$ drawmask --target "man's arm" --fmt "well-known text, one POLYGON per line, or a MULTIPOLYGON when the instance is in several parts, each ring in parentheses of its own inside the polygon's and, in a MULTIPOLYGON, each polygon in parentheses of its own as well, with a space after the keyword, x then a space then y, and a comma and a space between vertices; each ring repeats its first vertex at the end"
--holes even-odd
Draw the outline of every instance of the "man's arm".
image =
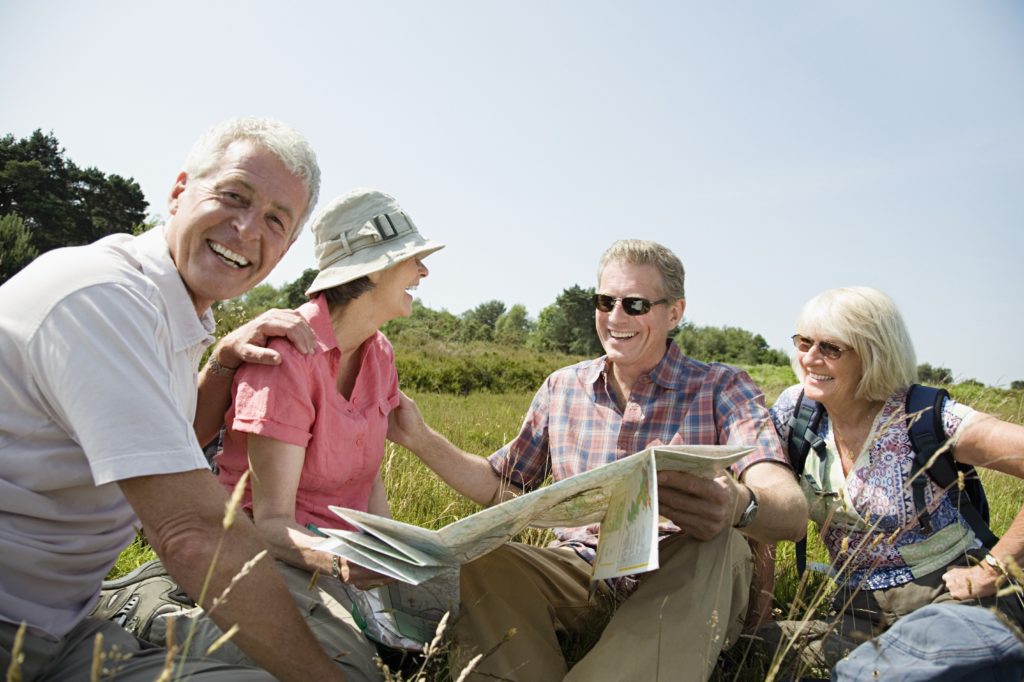
MULTIPOLYGON (((743 472, 742 481, 748 488, 740 498, 738 507, 740 515, 748 504, 751 490, 756 495, 758 502, 758 512, 752 523, 742 530, 746 535, 763 542, 772 543, 782 540, 797 541, 805 536, 808 522, 808 506, 804 495, 791 469, 779 463, 764 461, 750 466, 743 472)), ((738 513, 734 518, 734 524, 739 521, 738 513)))
POLYGON ((264 548, 247 517, 239 512, 229 530, 222 529, 227 497, 221 486, 208 471, 197 470, 182 473, 138 477, 119 481, 119 486, 143 524, 148 539, 174 579, 194 598, 198 599, 209 568, 214 566, 208 590, 201 604, 217 624, 225 631, 238 622, 240 629, 232 640, 256 662, 281 680, 345 680, 343 673, 325 654, 301 618, 294 601, 268 556, 260 561, 233 587, 227 599, 211 610, 213 599, 221 595, 245 564, 264 548))
POLYGON ((199 377, 197 409, 193 424, 199 443, 205 446, 215 437, 223 424, 223 419, 232 398, 231 391, 234 371, 244 362, 272 365, 280 364, 281 359, 278 352, 265 346, 271 337, 286 337, 297 349, 306 354, 314 352, 316 340, 314 333, 302 316, 295 310, 271 309, 224 336, 211 352, 210 357, 219 363, 219 368, 215 371, 210 361, 201 369, 199 377))
POLYGON ((515 495, 512 488, 503 483, 486 458, 463 451, 452 444, 444 437, 426 425, 414 401, 400 392, 400 404, 389 415, 388 439, 407 448, 456 491, 484 506, 490 506, 515 495))

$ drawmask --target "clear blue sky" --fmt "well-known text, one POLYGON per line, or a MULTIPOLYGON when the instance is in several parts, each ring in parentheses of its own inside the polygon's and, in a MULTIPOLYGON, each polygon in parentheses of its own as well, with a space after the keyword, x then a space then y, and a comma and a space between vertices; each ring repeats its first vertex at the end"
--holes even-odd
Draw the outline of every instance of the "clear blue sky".
MULTIPOLYGON (((432 272, 418 292, 426 305, 459 313, 489 299, 525 304, 533 317, 568 286, 593 286, 598 255, 617 237, 655 238, 677 252, 687 267, 687 317, 699 325, 737 325, 764 335, 772 347, 787 348, 797 310, 812 294, 838 285, 867 284, 884 289, 902 306, 921 361, 952 368, 956 376, 1002 385, 1024 376, 1024 5, 1013 0, 873 2, 327 2, 27 2, 0 0, 0 133, 26 136, 37 128, 53 132, 77 164, 136 178, 156 215, 165 215, 165 196, 191 142, 212 123, 239 114, 276 116, 305 132, 319 153, 325 200, 356 186, 374 186, 396 195, 425 235, 450 245, 426 261, 432 272)), ((278 286, 315 264, 307 232, 268 280, 278 286)))

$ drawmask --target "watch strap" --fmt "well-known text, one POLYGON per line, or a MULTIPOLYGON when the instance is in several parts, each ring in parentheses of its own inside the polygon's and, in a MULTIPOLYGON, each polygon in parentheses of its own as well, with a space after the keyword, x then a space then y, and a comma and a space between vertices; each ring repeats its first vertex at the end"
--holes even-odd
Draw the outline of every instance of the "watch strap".
POLYGON ((750 501, 749 503, 743 512, 739 521, 733 528, 741 529, 749 525, 753 521, 759 507, 757 498, 752 488, 751 488, 745 484, 743 484, 750 494, 750 501))

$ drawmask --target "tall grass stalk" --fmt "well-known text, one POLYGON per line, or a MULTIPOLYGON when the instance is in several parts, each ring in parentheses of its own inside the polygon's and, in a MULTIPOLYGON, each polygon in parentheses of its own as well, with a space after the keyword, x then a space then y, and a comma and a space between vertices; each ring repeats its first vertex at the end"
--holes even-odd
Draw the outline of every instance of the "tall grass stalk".
MULTIPOLYGON (((244 493, 250 470, 247 469, 238 480, 226 504, 225 511, 222 521, 222 530, 213 554, 201 588, 198 603, 203 604, 211 582, 227 532, 232 527, 244 493)), ((188 657, 188 653, 200 619, 193 618, 186 639, 182 646, 175 678, 179 680, 184 673, 184 667, 188 657)), ((210 610, 223 601, 226 594, 237 581, 244 577, 256 562, 266 555, 265 549, 253 559, 246 563, 236 576, 234 576, 222 594, 215 599, 210 610)))
POLYGON ((23 678, 21 667, 24 662, 24 640, 27 629, 27 623, 22 621, 15 635, 11 651, 11 659, 5 677, 6 682, 22 682, 23 678))

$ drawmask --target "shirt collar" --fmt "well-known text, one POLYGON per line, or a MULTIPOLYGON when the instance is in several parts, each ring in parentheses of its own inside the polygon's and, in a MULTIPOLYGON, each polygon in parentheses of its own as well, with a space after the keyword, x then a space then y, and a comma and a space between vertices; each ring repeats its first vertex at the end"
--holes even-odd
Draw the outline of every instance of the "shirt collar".
POLYGON ((337 341, 331 321, 326 295, 320 294, 300 307, 300 312, 307 319, 316 338, 317 346, 321 352, 326 352, 337 347, 337 341))
POLYGON ((156 284, 163 297, 167 311, 175 353, 197 345, 210 345, 214 342, 215 321, 210 310, 205 311, 202 316, 197 315, 194 306, 182 279, 170 255, 163 226, 158 226, 134 238, 134 250, 144 274, 156 284))
POLYGON ((598 379, 604 375, 607 364, 607 356, 602 356, 594 360, 585 363, 580 372, 580 377, 583 383, 592 386, 596 383, 598 379))
POLYGON ((666 351, 659 363, 649 374, 651 381, 666 389, 673 390, 682 390, 689 384, 691 373, 689 363, 696 362, 683 354, 678 345, 672 340, 668 340, 666 351))
MULTIPOLYGON (((687 358, 672 340, 668 340, 666 351, 657 365, 647 375, 652 382, 666 389, 679 390, 687 384, 688 378, 688 373, 685 366, 687 358)), ((581 378, 584 383, 592 386, 604 375, 608 368, 607 354, 592 361, 582 368, 581 378)))

